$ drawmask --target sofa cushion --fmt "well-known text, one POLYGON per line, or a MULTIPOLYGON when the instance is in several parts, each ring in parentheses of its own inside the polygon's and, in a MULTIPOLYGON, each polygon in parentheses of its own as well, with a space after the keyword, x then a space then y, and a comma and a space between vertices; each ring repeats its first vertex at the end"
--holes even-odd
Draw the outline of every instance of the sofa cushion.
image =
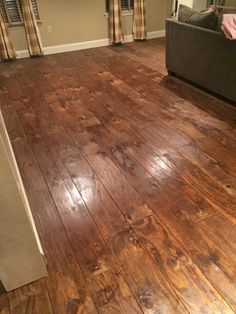
POLYGON ((179 10, 178 16, 178 20, 181 22, 190 24, 201 27, 215 30, 217 25, 218 17, 217 11, 218 12, 217 8, 213 6, 208 9, 204 11, 198 12, 184 5, 180 5, 179 10))
POLYGON ((221 28, 222 24, 223 16, 225 14, 236 14, 236 8, 234 7, 218 7, 218 20, 216 29, 218 32, 222 32, 221 28))

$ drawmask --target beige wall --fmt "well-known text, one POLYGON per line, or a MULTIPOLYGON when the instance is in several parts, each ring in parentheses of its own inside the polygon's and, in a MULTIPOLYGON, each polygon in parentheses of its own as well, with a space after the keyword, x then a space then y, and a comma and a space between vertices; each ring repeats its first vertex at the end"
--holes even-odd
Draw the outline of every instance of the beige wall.
MULTIPOLYGON (((108 38, 108 32, 107 19, 104 15, 105 7, 105 0, 49 0, 38 0, 38 4, 40 16, 42 23, 39 25, 44 47, 67 44, 94 40, 108 38), (47 26, 52 26, 53 32, 48 34, 47 26)), ((147 30, 150 32, 164 29, 164 21, 170 11, 170 0, 146 0, 147 22, 147 30)), ((17 27, 10 30, 16 50, 23 50, 27 48, 26 44, 24 31, 22 27, 17 27)), ((132 16, 124 16, 122 19, 123 28, 125 35, 132 34, 132 16)))

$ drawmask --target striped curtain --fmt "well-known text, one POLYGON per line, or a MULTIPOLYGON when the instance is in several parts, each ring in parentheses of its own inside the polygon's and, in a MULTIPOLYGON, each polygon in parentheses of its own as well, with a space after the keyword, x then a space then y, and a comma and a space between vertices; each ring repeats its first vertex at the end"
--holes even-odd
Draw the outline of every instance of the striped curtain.
POLYGON ((22 6, 22 15, 24 23, 26 35, 30 56, 42 56, 43 54, 43 49, 42 45, 41 38, 38 27, 37 22, 35 17, 31 0, 21 0, 22 6))
POLYGON ((137 40, 143 40, 147 38, 146 25, 145 3, 145 0, 134 0, 134 12, 133 31, 134 39, 137 40))
POLYGON ((16 54, 12 44, 11 40, 9 36, 9 33, 6 22, 3 15, 1 8, 0 9, 0 59, 4 61, 16 59, 16 54))
POLYGON ((109 27, 110 39, 112 43, 121 43, 124 39, 121 22, 121 5, 120 0, 110 0, 109 3, 109 27))

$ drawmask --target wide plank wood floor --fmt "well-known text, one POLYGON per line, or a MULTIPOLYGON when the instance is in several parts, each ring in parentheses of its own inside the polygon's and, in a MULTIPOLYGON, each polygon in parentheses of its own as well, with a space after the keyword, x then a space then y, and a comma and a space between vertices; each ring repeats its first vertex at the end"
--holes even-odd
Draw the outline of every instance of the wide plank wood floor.
POLYGON ((27 59, 0 65, 0 97, 1 107, 29 199, 46 258, 49 277, 7 294, 0 295, 0 314, 11 314, 146 313, 164 314, 193 313, 215 314, 236 313, 236 115, 236 108, 176 78, 167 76, 164 61, 164 39, 158 39, 124 45, 120 47, 109 47, 47 56, 37 59, 27 59))

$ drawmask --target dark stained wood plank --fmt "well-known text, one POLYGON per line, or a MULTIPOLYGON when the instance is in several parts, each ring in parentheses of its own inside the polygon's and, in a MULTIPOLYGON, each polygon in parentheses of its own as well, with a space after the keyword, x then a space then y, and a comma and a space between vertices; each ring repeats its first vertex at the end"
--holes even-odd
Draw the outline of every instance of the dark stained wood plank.
MULTIPOLYGON (((170 128, 167 132, 167 126, 166 128, 156 127, 154 124, 150 123, 146 123, 145 126, 141 126, 143 125, 137 123, 137 122, 134 123, 129 121, 125 121, 125 124, 143 137, 146 141, 149 141, 155 145, 159 144, 158 145, 158 146, 162 145, 163 147, 167 146, 170 150, 173 144, 173 147, 180 147, 189 143, 190 143, 190 140, 179 134, 174 130, 171 131, 170 128)), ((162 154, 166 151, 162 150, 162 154)))
MULTIPOLYGON (((117 87, 117 84, 116 84, 116 87, 117 87)), ((129 92, 130 92, 130 89, 129 89, 129 92)), ((96 100, 97 100, 97 97, 96 97, 96 100)), ((126 114, 127 114, 127 111, 126 111, 126 114)), ((131 93, 132 95, 134 95, 131 93)), ((91 76, 90 79, 91 79, 91 76)), ((106 73, 105 73, 106 74, 106 73)), ((97 96, 97 95, 96 95, 97 96)), ((165 134, 165 133, 164 133, 165 134)))
POLYGON ((235 311, 236 309, 236 295, 235 291, 236 281, 235 282, 236 274, 236 266, 234 260, 223 251, 223 247, 217 245, 201 228, 194 224, 193 224, 181 214, 181 210, 176 206, 171 209, 168 205, 155 211, 155 213, 159 219, 174 235, 181 244, 184 249, 189 255, 211 283, 226 300, 235 311))
POLYGON ((38 230, 45 255, 49 276, 45 279, 53 309, 55 313, 66 313, 70 314, 75 313, 97 313, 96 309, 87 286, 85 285, 85 281, 76 259, 75 254, 69 241, 60 217, 51 196, 49 192, 40 193, 36 192, 31 192, 29 195, 29 200, 38 230))
POLYGON ((116 235, 110 239, 110 245, 113 253, 128 283, 141 306, 144 313, 156 312, 171 313, 188 313, 170 286, 165 280, 155 264, 143 247, 140 241, 132 229, 131 229, 116 235))
POLYGON ((228 149, 234 154, 236 154, 236 137, 233 136, 233 133, 231 137, 229 135, 225 134, 220 130, 218 130, 218 129, 208 125, 206 126, 200 125, 200 126, 195 123, 195 128, 201 132, 208 138, 213 138, 219 142, 223 147, 224 148, 228 149))
POLYGON ((100 126, 89 128, 89 130, 92 134, 92 139, 96 140, 99 144, 106 152, 120 169, 139 193, 146 200, 147 204, 150 200, 155 198, 154 190, 156 187, 156 194, 158 194, 160 199, 163 194, 163 199, 168 198, 173 198, 172 202, 184 204, 183 208, 183 212, 185 211, 187 216, 191 218, 195 222, 216 213, 207 202, 194 190, 188 185, 170 168, 157 156, 141 145, 135 145, 131 154, 124 144, 113 138, 106 129, 100 126), (150 161, 150 154, 153 154, 153 162, 150 161), (137 159, 140 163, 140 164, 135 160, 137 159))
MULTIPOLYGON (((21 116, 22 123, 30 139, 32 147, 48 185, 64 224, 68 227, 67 231, 76 254, 78 252, 77 258, 88 280, 91 272, 94 276, 100 274, 107 270, 112 265, 106 256, 107 250, 103 241, 96 231, 96 227, 93 223, 88 213, 86 213, 86 209, 80 196, 61 161, 57 159, 57 167, 59 161, 60 170, 63 170, 63 177, 65 178, 65 182, 70 188, 70 193, 74 203, 72 210, 67 205, 73 203, 68 194, 65 196, 65 186, 60 179, 54 164, 51 161, 51 159, 44 159, 51 155, 40 138, 40 135, 36 132, 40 130, 39 121, 35 120, 33 116, 25 115, 21 116), (73 217, 67 219, 71 210, 73 211, 73 217), (78 230, 78 233, 74 232, 73 233, 69 230, 78 230), (37 125, 37 129, 35 129, 34 125, 37 125), (53 182, 49 179, 53 177, 53 182), (81 217, 81 225, 80 222, 79 217, 81 217), (71 218, 72 218, 74 226, 72 224, 71 218)), ((132 294, 130 297, 131 306, 137 309, 138 307, 134 299, 131 299, 132 294)), ((123 302, 122 297, 125 301, 125 295, 121 294, 119 297, 119 302, 123 302)), ((93 288, 92 279, 88 284, 91 291, 93 288)), ((112 274, 117 276, 117 281, 119 281, 119 276, 117 272, 112 274)), ((128 308, 129 303, 126 302, 128 308)))
POLYGON ((152 159, 146 156, 152 156, 152 154, 147 155, 143 156, 146 149, 141 148, 135 149, 131 148, 130 151, 137 159, 149 172, 157 181, 162 187, 175 201, 175 203, 180 205, 183 209, 183 213, 185 212, 186 217, 187 217, 194 222, 204 219, 217 213, 214 207, 202 194, 197 191, 191 183, 185 181, 180 175, 175 172, 160 158, 156 156, 152 159))
MULTIPOLYGON (((37 154, 37 159, 38 157, 38 155, 39 151, 37 154)), ((51 165, 50 168, 51 170, 51 165)), ((54 178, 55 180, 55 177, 54 178)))
POLYGON ((0 314, 10 314, 9 300, 8 299, 9 295, 7 295, 7 293, 2 291, 1 289, 0 298, 0 314))
MULTIPOLYGON (((75 189, 75 194, 78 193, 77 189, 78 189, 90 212, 93 216, 102 234, 106 239, 127 227, 126 222, 119 209, 105 189, 98 177, 83 157, 78 149, 74 144, 64 128, 60 126, 60 124, 52 113, 50 117, 46 118, 43 115, 40 121, 40 125, 46 132, 44 139, 52 157, 58 169, 73 197, 76 201, 76 197, 73 192, 75 189)), ((35 124, 35 119, 33 118, 31 125, 35 124)))
POLYGON ((236 234, 236 229, 235 224, 231 223, 230 221, 226 221, 223 216, 219 214, 200 222, 199 225, 210 238, 220 247, 221 247, 224 252, 234 261, 236 260, 236 244, 235 240, 236 234))
MULTIPOLYGON (((171 142, 172 138, 173 137, 173 142, 177 145, 178 145, 178 141, 176 141, 175 135, 174 138, 173 135, 172 137, 168 135, 169 134, 165 135, 167 134, 165 133, 169 133, 167 132, 162 132, 162 136, 164 134, 165 139, 167 135, 168 136, 169 136, 169 142, 170 140, 171 142)), ((153 134, 153 131, 155 134, 155 129, 152 128, 152 130, 151 134, 153 134)), ((160 136, 160 132, 158 135, 160 136)), ((116 86, 117 88, 117 83, 116 86)))
POLYGON ((10 303, 10 307, 11 313, 20 314, 42 314, 40 313, 50 314, 54 313, 51 305, 46 286, 44 280, 40 280, 39 282, 33 283, 9 293, 10 303))
POLYGON ((34 120, 30 119, 30 121, 26 116, 22 117, 22 122, 29 137, 32 149, 35 155, 57 208, 68 235, 81 267, 85 275, 88 276, 102 272, 108 269, 113 265, 111 256, 100 234, 98 229, 80 195, 75 186, 73 186, 73 194, 72 196, 63 179, 60 175, 55 165, 48 149, 38 132, 40 129, 34 127, 34 120))
POLYGON ((28 123, 28 129, 37 124, 45 131, 44 138, 51 155, 60 173, 75 201, 77 200, 76 194, 78 194, 77 188, 96 222, 104 238, 106 239, 127 227, 127 224, 119 209, 108 193, 95 173, 90 166, 85 160, 66 132, 52 112, 50 117, 41 116, 37 120, 35 115, 27 116, 25 123, 28 123))
POLYGON ((9 314, 8 297, 11 311, 26 311, 64 313, 128 312, 209 313, 230 313, 236 310, 236 281, 234 233, 235 215, 235 108, 177 79, 165 75, 163 39, 159 39, 115 47, 108 47, 65 54, 52 55, 37 59, 26 59, 6 64, 0 64, 0 101, 42 242, 50 276, 43 281, 29 286, 0 298, 5 313, 9 314), (130 228, 129 223, 133 223, 138 235, 130 228))
POLYGON ((57 166, 60 162, 60 172, 63 171, 63 177, 68 183, 68 174, 72 180, 73 183, 79 191, 89 210, 99 227, 99 229, 105 239, 107 239, 111 236, 124 229, 128 226, 126 221, 120 210, 107 191, 93 170, 81 155, 79 151, 67 137, 63 136, 65 141, 63 146, 59 144, 62 139, 61 134, 51 134, 49 138, 49 145, 53 145, 53 149, 49 149, 57 166))
MULTIPOLYGON (((64 230, 64 228, 60 227, 61 222, 59 217, 54 213, 56 209, 49 195, 47 195, 46 188, 41 189, 36 192, 33 189, 33 193, 30 197, 30 204, 33 209, 34 217, 36 221, 46 258, 48 262, 47 265, 48 271, 50 276, 46 279, 47 285, 49 288, 50 297, 53 301, 53 306, 59 314, 63 312, 72 295, 73 295, 75 299, 80 300, 80 308, 86 308, 89 312, 93 313, 95 309, 88 292, 83 283, 83 278, 74 256, 74 252, 70 249, 70 245, 64 230), (67 270, 63 276, 61 275, 63 265, 66 265, 67 270), (37 211, 39 216, 36 215, 37 211), (45 231, 48 230, 49 234, 45 231)), ((31 164, 34 160, 32 156, 23 155, 26 160, 31 160, 31 164)), ((26 143, 19 143, 19 147, 23 146, 27 147, 26 143)), ((24 168, 24 173, 28 173, 28 168, 24 168)), ((16 155, 21 152, 16 150, 17 146, 15 146, 16 155)), ((25 149, 23 153, 27 153, 25 149)), ((37 175, 41 175, 39 171, 37 175)))
MULTIPOLYGON (((176 172, 182 173, 181 167, 184 166, 185 169, 188 168, 188 172, 192 172, 191 176, 193 180, 187 180, 191 185, 195 181, 202 180, 203 176, 205 178, 202 183, 198 184, 198 188, 204 188, 202 185, 203 182, 206 187, 204 190, 209 192, 209 186, 215 190, 219 194, 220 193, 223 206, 225 214, 230 215, 231 219, 234 219, 235 212, 234 207, 235 200, 230 196, 229 197, 230 200, 228 202, 225 198, 224 193, 219 185, 207 175, 200 169, 186 162, 184 157, 179 155, 175 150, 173 155, 173 149, 156 136, 153 135, 152 132, 149 132, 141 126, 135 122, 129 123, 128 121, 127 126, 139 133, 151 147, 155 151, 160 155, 166 155, 163 159, 172 169, 171 163, 167 161, 166 156, 171 156, 174 155, 179 157, 174 161, 173 157, 171 162, 175 163, 178 158, 183 161, 183 163, 176 172), (168 146, 168 149, 164 148, 168 146)), ((213 194, 215 192, 207 194, 210 195, 210 202, 213 198, 213 205, 215 206, 219 205, 214 203, 215 197, 213 194)), ((176 166, 174 168, 176 171, 176 166)))
MULTIPOLYGON (((95 82, 102 79, 103 83, 109 90, 109 95, 107 94, 103 95, 96 93, 96 102, 102 95, 101 104, 107 102, 109 103, 108 107, 112 107, 116 114, 120 115, 124 118, 130 117, 131 118, 136 118, 142 125, 142 122, 149 121, 152 132, 156 132, 160 137, 160 133, 166 140, 167 137, 170 143, 174 143, 177 145, 182 145, 187 143, 191 140, 183 134, 179 133, 168 124, 169 119, 174 117, 165 109, 157 107, 155 103, 150 101, 147 101, 144 93, 140 93, 136 91, 130 86, 111 74, 110 72, 102 71, 103 69, 96 64, 92 64, 99 72, 96 79, 95 75, 90 77, 89 80, 95 82), (119 106, 115 106, 112 104, 116 101, 122 102, 119 106), (164 119, 166 123, 162 123, 164 119), (120 105, 122 109, 119 110, 120 105)), ((80 73, 80 83, 82 79, 83 86, 89 87, 89 82, 84 80, 80 73)), ((84 72, 89 67, 91 67, 91 63, 87 63, 83 60, 84 72)), ((91 108, 86 100, 86 104, 91 108)), ((92 111, 97 109, 93 107, 92 111)), ((147 123, 146 128, 150 125, 147 123)), ((86 74, 87 80, 88 78, 88 74, 86 74)), ((90 97, 89 101, 91 101, 90 97)))
MULTIPOLYGON (((231 135, 233 133, 228 131, 229 125, 225 122, 213 117, 213 115, 210 115, 201 109, 197 108, 196 104, 186 100, 181 97, 178 98, 176 91, 170 92, 166 86, 163 89, 161 85, 158 85, 154 82, 151 81, 145 70, 144 71, 141 76, 137 70, 135 65, 127 59, 121 61, 120 56, 114 56, 114 52, 112 50, 108 50, 101 53, 97 53, 95 55, 94 51, 88 51, 87 55, 91 57, 91 61, 95 62, 100 64, 115 75, 129 84, 134 88, 145 95, 145 98, 154 102, 158 102, 158 106, 164 109, 166 108, 180 118, 184 117, 185 121, 188 120, 189 122, 194 121, 201 125, 201 121, 196 121, 197 116, 201 117, 202 123, 208 124, 218 128, 227 134, 231 135), (129 68, 129 72, 134 73, 131 75, 127 75, 127 68, 129 68), (166 104, 166 97, 168 93, 168 104, 166 104), (114 61, 117 65, 117 67, 113 67, 114 61), (145 83, 148 81, 148 84, 145 83)), ((233 128, 231 126, 231 130, 234 132, 233 128)), ((232 114, 227 116, 232 117, 232 114)), ((233 110, 234 114, 235 116, 235 110, 233 110)))
POLYGON ((12 105, 7 107, 2 107, 2 111, 7 128, 9 136, 11 140, 14 150, 21 158, 17 159, 18 164, 20 167, 21 175, 23 179, 26 188, 31 191, 38 191, 46 189, 45 182, 41 173, 38 168, 37 163, 35 159, 31 149, 29 146, 28 140, 24 132, 24 129, 20 123, 19 118, 15 111, 14 107, 12 105))
POLYGON ((179 120, 172 119, 174 120, 169 121, 169 125, 170 125, 184 134, 185 134, 191 138, 194 141, 203 137, 205 137, 205 135, 194 127, 194 125, 192 125, 183 120, 179 120))
MULTIPOLYGON (((64 313, 67 309, 70 314, 71 300, 76 300, 77 306, 77 312, 80 313, 85 310, 89 313, 96 313, 96 309, 94 305, 89 292, 86 286, 80 269, 62 224, 50 195, 46 184, 31 148, 25 136, 21 134, 23 127, 18 129, 18 136, 12 138, 12 143, 19 165, 25 186, 27 190, 30 203, 39 233, 46 259, 49 276, 45 279, 53 309, 57 313, 64 313)), ((19 299, 23 302, 18 305, 22 311, 30 299, 32 294, 28 293, 28 300, 22 292, 22 297, 19 299)), ((43 289, 39 289, 39 306, 44 306, 46 312, 48 304, 41 305, 40 297, 43 289)), ((10 119, 4 110, 4 117, 6 118, 7 126, 10 119)), ((21 125, 19 123, 14 125, 15 131, 12 135, 17 134, 17 126, 21 125)), ((16 305, 12 303, 14 299, 10 297, 10 306, 15 307, 16 305)), ((36 292, 36 288, 34 290, 36 303, 37 305, 36 292)), ((11 124, 8 128, 11 129, 11 124)))
POLYGON ((100 274, 89 279, 88 283, 90 287, 92 294, 97 306, 99 313, 104 313, 109 314, 116 313, 133 314, 144 313, 139 307, 130 290, 126 282, 120 272, 117 268, 114 269, 110 269, 101 274, 100 274))
POLYGON ((197 146, 212 157, 221 164, 224 168, 235 176, 236 176, 236 169, 235 154, 228 148, 226 148, 222 145, 221 145, 219 141, 209 138, 202 138, 204 139, 199 139, 196 143, 197 146))
MULTIPOLYGON (((224 110, 225 106, 225 102, 207 93, 184 82, 172 77, 168 76, 162 76, 166 74, 166 69, 161 66, 165 63, 165 55, 162 49, 158 48, 161 46, 161 41, 159 47, 156 45, 153 47, 150 40, 148 44, 145 48, 145 52, 143 55, 140 45, 136 47, 132 45, 127 45, 122 52, 126 57, 127 62, 134 64, 136 69, 145 75, 146 73, 155 81, 162 86, 166 87, 168 90, 172 91, 177 95, 189 102, 209 113, 216 116, 218 118, 226 120, 227 119, 235 125, 235 120, 234 118, 236 111, 233 106, 229 106, 227 111, 224 110), (141 67, 140 65, 144 65, 146 67, 141 67)), ((119 56, 121 51, 118 50, 109 50, 109 53, 113 55, 115 52, 119 56)))
MULTIPOLYGON (((111 73, 111 71, 104 71, 102 67, 98 69, 99 71, 98 75, 99 79, 103 81, 103 84, 107 84, 110 88, 110 94, 117 99, 117 95, 121 99, 127 100, 120 105, 127 107, 127 112, 132 111, 135 116, 143 116, 147 121, 151 121, 157 125, 157 126, 161 125, 165 125, 165 123, 173 118, 172 114, 164 108, 157 106, 157 102, 152 99, 151 100, 147 99, 145 93, 135 89, 129 84, 125 82, 121 79, 111 73), (131 105, 127 106, 127 103, 131 105), (135 108, 135 110, 131 111, 135 108)), ((140 70, 138 75, 142 74, 140 70)), ((120 113, 122 114, 122 110, 120 113)))
POLYGON ((141 218, 149 216, 152 212, 148 206, 132 187, 126 179, 124 175, 118 170, 106 155, 95 142, 92 142, 87 132, 80 132, 74 135, 75 141, 99 177, 106 187, 112 197, 123 213, 126 218, 129 222, 133 222, 141 218))
MULTIPOLYGON (((124 83, 122 80, 118 79, 109 72, 104 72, 106 73, 102 73, 102 78, 106 77, 117 90, 123 94, 134 100, 136 104, 135 109, 135 113, 139 112, 142 115, 147 119, 152 122, 144 125, 146 130, 146 126, 151 124, 152 130, 151 135, 156 133, 158 137, 162 137, 172 144, 177 145, 181 145, 181 143, 189 141, 190 137, 194 141, 197 139, 202 138, 206 135, 213 137, 220 138, 222 143, 227 145, 231 147, 235 147, 235 140, 224 134, 218 130, 214 128, 209 125, 197 122, 194 119, 194 115, 190 120, 189 116, 184 118, 183 122, 180 116, 179 120, 174 119, 176 114, 172 114, 172 111, 167 111, 165 107, 160 109, 159 102, 157 106, 153 101, 155 100, 149 101, 146 100, 146 94, 142 93, 141 94, 133 90, 129 85, 124 83), (172 127, 174 126, 176 130, 173 133, 172 127), (183 134, 187 135, 188 137, 184 138, 183 134), (176 132, 177 129, 179 133, 176 132)), ((131 108, 127 107, 127 111, 131 108)), ((140 122, 139 126, 143 124, 140 122)), ((147 94, 150 96, 150 93, 147 94)))
POLYGON ((199 190, 216 209, 225 215, 235 223, 235 218, 236 200, 231 194, 225 191, 215 180, 210 177, 198 167, 195 166, 191 163, 187 162, 185 158, 180 154, 176 151, 169 154, 165 154, 161 157, 163 161, 178 172, 181 177, 198 190, 199 190))
POLYGON ((81 132, 76 131, 78 124, 76 120, 70 119, 71 113, 63 106, 63 116, 60 112, 61 107, 58 102, 54 102, 54 111, 64 123, 66 123, 66 127, 73 141, 81 150, 105 186, 108 191, 116 202, 120 209, 126 217, 128 221, 134 221, 143 217, 150 215, 151 211, 146 204, 145 204, 128 183, 125 178, 121 175, 116 167, 112 164, 108 158, 100 152, 100 148, 95 146, 95 143, 91 143, 89 138, 85 131, 81 132), (118 189, 115 185, 114 179, 119 180, 120 189, 118 189), (65 122, 64 116, 64 111, 68 118, 67 118, 65 122), (66 122, 69 118, 69 122, 67 124, 66 122), (120 197, 122 193, 122 198, 120 197), (109 171, 107 172, 108 167, 109 171), (108 172, 110 175, 108 176, 108 172))
MULTIPOLYGON (((161 48, 161 44, 159 47, 156 45, 151 45, 151 41, 147 48, 145 52, 143 49, 140 49, 140 45, 131 45, 127 45, 124 50, 124 55, 128 58, 133 61, 134 60, 137 62, 136 65, 140 64, 145 65, 145 68, 149 70, 150 76, 152 72, 153 74, 153 79, 157 77, 159 80, 164 76, 162 75, 167 75, 167 70, 163 61, 165 57, 165 53, 161 48)), ((118 50, 114 51, 118 53, 118 50)), ((164 39, 163 37, 162 40, 164 39)), ((164 40, 163 43, 164 45, 164 40)))
POLYGON ((113 265, 112 258, 92 218, 79 194, 76 195, 77 200, 75 201, 63 181, 60 177, 52 163, 48 162, 48 160, 45 156, 50 156, 49 151, 40 145, 40 151, 35 149, 39 163, 47 181, 49 188, 66 229, 73 248, 74 249, 81 268, 86 277, 92 275, 102 272, 108 269, 113 265), (50 181, 52 177, 54 181, 50 181))
POLYGON ((168 76, 163 79, 161 83, 164 86, 168 89, 173 91, 182 98, 187 100, 194 104, 205 111, 209 112, 211 115, 221 119, 226 120, 234 125, 235 123, 235 107, 228 105, 227 111, 224 110, 225 102, 205 92, 186 83, 177 79, 168 76))
POLYGON ((234 176, 224 171, 223 167, 221 167, 217 161, 199 149, 198 150, 197 146, 191 143, 182 147, 181 148, 182 151, 185 157, 186 157, 193 163, 197 165, 206 173, 219 184, 229 193, 235 197, 236 195, 236 180, 234 176))
POLYGON ((209 282, 204 275, 189 256, 187 255, 182 247, 175 239, 168 230, 163 227, 153 216, 151 216, 138 222, 133 225, 134 229, 138 235, 142 242, 156 262, 160 270, 171 285, 185 306, 190 313, 216 313, 222 311, 226 313, 233 313, 233 311, 228 305, 222 297, 209 282))

